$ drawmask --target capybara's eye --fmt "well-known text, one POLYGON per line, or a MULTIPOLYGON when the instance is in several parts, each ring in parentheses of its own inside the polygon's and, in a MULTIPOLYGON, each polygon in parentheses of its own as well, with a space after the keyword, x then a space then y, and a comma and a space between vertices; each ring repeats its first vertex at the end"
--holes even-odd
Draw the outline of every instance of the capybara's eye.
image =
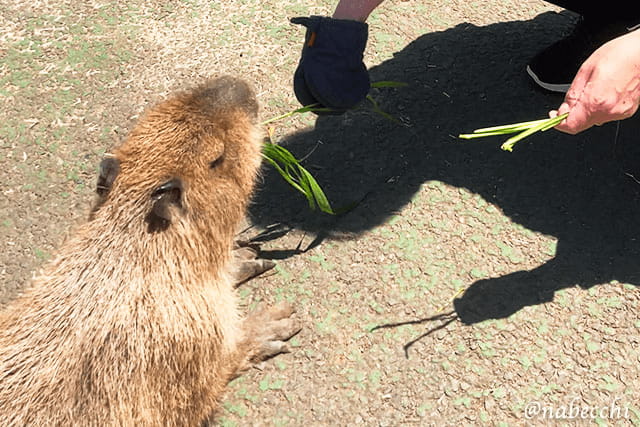
POLYGON ((220 156, 220 157, 215 160, 214 160, 209 163, 209 167, 212 169, 216 168, 218 166, 222 163, 223 159, 224 156, 220 156))
POLYGON ((182 190, 182 184, 180 180, 175 178, 166 182, 162 185, 158 187, 152 192, 151 197, 154 201, 163 200, 173 203, 179 204, 181 196, 182 190))

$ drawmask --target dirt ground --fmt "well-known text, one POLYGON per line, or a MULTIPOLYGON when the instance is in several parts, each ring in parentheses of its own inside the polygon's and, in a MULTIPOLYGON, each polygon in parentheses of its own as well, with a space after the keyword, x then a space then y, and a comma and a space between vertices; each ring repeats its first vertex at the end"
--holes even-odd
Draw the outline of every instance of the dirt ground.
MULTIPOLYGON (((239 289, 248 310, 260 301, 288 300, 296 304, 304 330, 291 341, 291 353, 276 358, 233 382, 216 422, 221 425, 497 425, 640 425, 640 265, 640 176, 637 119, 606 125, 573 137, 552 131, 518 144, 513 154, 500 151, 500 139, 463 142, 454 136, 484 126, 542 118, 561 102, 561 97, 536 90, 523 71, 529 57, 570 29, 575 17, 541 1, 388 0, 371 18, 366 60, 372 79, 408 82, 407 88, 373 90, 372 97, 399 122, 393 122, 373 113, 370 105, 337 117, 300 116, 276 123, 275 138, 304 160, 337 208, 359 200, 356 209, 337 218, 314 212, 267 166, 250 212, 253 234, 261 233, 266 256, 278 261, 275 271, 239 289)), ((103 153, 123 138, 141 111, 170 92, 218 74, 242 75, 256 87, 263 120, 297 107, 290 83, 299 55, 304 30, 288 23, 288 17, 330 13, 336 2, 295 0, 147 1, 7 0, 0 7, 0 302, 8 302, 51 255, 74 225, 84 220, 93 197, 97 166, 103 153)))

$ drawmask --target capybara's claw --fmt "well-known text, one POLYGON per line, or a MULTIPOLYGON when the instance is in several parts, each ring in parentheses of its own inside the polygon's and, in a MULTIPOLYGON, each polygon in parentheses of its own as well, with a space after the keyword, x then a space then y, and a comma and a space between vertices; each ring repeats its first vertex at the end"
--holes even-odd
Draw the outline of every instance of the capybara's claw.
POLYGON ((285 342, 298 333, 302 328, 297 320, 292 317, 294 310, 293 306, 286 302, 281 302, 273 306, 259 309, 245 320, 248 334, 252 343, 249 357, 250 363, 256 363, 282 353, 289 351, 285 342))
POLYGON ((247 281, 275 267, 275 262, 271 260, 259 258, 259 245, 249 244, 244 242, 236 241, 237 248, 233 250, 233 260, 232 275, 235 285, 238 286, 247 281), (243 247, 242 243, 245 243, 243 247))

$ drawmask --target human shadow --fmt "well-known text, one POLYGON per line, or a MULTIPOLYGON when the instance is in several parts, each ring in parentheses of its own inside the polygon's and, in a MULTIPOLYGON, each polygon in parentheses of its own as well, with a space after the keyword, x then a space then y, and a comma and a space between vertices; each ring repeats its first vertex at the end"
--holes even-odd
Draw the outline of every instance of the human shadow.
POLYGON ((576 285, 586 288, 615 279, 640 285, 640 184, 631 178, 639 171, 636 138, 640 130, 637 119, 622 121, 616 138, 616 123, 592 129, 575 137, 552 131, 518 144, 512 154, 499 150, 500 141, 462 142, 453 137, 459 133, 495 123, 512 123, 540 117, 559 105, 563 97, 542 92, 533 87, 523 70, 529 58, 542 48, 557 39, 572 25, 573 17, 568 14, 544 13, 531 20, 501 23, 480 27, 464 23, 445 31, 426 34, 413 41, 392 58, 370 70, 372 80, 394 80, 409 83, 409 88, 377 90, 374 96, 383 109, 400 118, 400 125, 366 111, 349 112, 343 116, 319 117, 313 130, 289 136, 282 144, 300 157, 317 148, 305 163, 319 181, 336 207, 362 199, 354 210, 340 217, 309 213, 305 200, 294 196, 273 170, 265 168, 264 181, 250 212, 255 223, 265 225, 280 221, 310 232, 335 233, 357 233, 376 227, 408 203, 425 181, 436 180, 467 189, 500 207, 514 222, 558 239, 555 258, 531 271, 522 271, 474 283, 454 304, 457 315, 465 324, 508 316, 523 307, 551 300, 555 291, 576 285))

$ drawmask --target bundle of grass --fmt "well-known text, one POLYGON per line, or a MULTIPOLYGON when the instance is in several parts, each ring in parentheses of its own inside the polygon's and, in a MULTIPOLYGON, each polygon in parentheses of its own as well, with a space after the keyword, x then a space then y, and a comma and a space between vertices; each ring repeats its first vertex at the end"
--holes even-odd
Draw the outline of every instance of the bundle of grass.
POLYGON ((472 134, 460 134, 458 138, 467 139, 471 139, 483 137, 509 134, 519 132, 518 134, 508 139, 501 145, 501 149, 507 151, 513 151, 514 144, 539 131, 545 131, 554 127, 563 121, 569 115, 566 113, 553 118, 524 122, 514 124, 497 126, 479 129, 474 130, 472 134))
MULTIPOLYGON (((328 214, 335 215, 346 212, 355 206, 354 204, 338 209, 333 209, 324 192, 313 176, 300 163, 289 151, 274 142, 271 130, 263 148, 263 158, 274 167, 285 180, 290 185, 305 196, 311 210, 319 209, 328 214)), ((312 104, 291 111, 264 121, 261 125, 267 125, 276 121, 285 119, 297 114, 302 114, 312 112, 331 112, 332 109, 312 104)), ((397 122, 396 118, 380 109, 378 104, 370 94, 365 98, 371 103, 373 111, 387 119, 397 122)), ((406 86, 406 83, 390 81, 379 81, 371 84, 371 88, 390 88, 406 86)))
POLYGON ((295 189, 303 194, 307 199, 310 209, 315 210, 317 206, 321 211, 333 215, 337 214, 332 208, 324 192, 315 179, 288 150, 270 141, 265 143, 263 149, 263 158, 273 166, 287 182, 295 189))

